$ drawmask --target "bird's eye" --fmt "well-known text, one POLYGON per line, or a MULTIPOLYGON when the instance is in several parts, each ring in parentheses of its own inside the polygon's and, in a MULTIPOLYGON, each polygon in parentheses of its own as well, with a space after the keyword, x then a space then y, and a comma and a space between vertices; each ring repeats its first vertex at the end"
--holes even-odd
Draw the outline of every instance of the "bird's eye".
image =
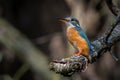
POLYGON ((71 19, 71 21, 74 21, 74 19, 71 19))
POLYGON ((71 20, 72 22, 78 24, 76 20, 72 19, 71 20))

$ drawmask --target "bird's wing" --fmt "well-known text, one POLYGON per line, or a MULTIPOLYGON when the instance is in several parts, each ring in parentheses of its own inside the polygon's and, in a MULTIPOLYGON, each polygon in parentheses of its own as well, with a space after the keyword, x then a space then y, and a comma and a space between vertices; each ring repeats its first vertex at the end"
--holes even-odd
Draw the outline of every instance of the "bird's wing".
POLYGON ((79 27, 76 27, 76 28, 79 33, 79 35, 80 35, 87 41, 89 48, 91 46, 90 42, 84 31, 79 27))
POLYGON ((90 49, 90 54, 92 54, 91 50, 92 46, 88 38, 85 33, 80 27, 76 27, 76 28, 79 33, 79 35, 83 37, 87 42, 90 49))

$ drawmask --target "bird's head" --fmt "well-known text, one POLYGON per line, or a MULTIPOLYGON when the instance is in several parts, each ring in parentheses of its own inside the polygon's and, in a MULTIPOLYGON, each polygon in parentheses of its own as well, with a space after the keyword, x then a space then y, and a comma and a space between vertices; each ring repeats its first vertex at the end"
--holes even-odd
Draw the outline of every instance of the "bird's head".
POLYGON ((68 17, 64 18, 59 20, 59 21, 64 23, 67 24, 67 27, 71 26, 71 25, 75 27, 79 27, 80 26, 79 22, 76 18, 72 17, 68 17))

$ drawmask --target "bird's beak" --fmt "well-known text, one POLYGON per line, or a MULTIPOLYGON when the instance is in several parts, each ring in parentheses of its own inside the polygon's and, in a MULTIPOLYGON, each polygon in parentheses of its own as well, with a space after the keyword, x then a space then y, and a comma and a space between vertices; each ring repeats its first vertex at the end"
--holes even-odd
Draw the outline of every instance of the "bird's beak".
POLYGON ((68 21, 65 19, 59 19, 60 22, 64 22, 64 23, 68 21))

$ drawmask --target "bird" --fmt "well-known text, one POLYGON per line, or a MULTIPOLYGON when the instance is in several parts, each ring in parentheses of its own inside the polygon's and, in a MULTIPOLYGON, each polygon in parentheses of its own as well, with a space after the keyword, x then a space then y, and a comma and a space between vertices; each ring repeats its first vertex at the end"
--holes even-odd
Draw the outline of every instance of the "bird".
POLYGON ((92 50, 93 47, 90 42, 87 36, 81 27, 79 22, 77 18, 73 17, 65 17, 67 18, 59 19, 59 21, 65 23, 66 28, 67 26, 66 31, 66 35, 68 39, 69 42, 74 46, 77 51, 74 55, 75 56, 81 56, 81 55, 86 57, 90 63, 92 58, 91 57, 93 51, 92 50))

